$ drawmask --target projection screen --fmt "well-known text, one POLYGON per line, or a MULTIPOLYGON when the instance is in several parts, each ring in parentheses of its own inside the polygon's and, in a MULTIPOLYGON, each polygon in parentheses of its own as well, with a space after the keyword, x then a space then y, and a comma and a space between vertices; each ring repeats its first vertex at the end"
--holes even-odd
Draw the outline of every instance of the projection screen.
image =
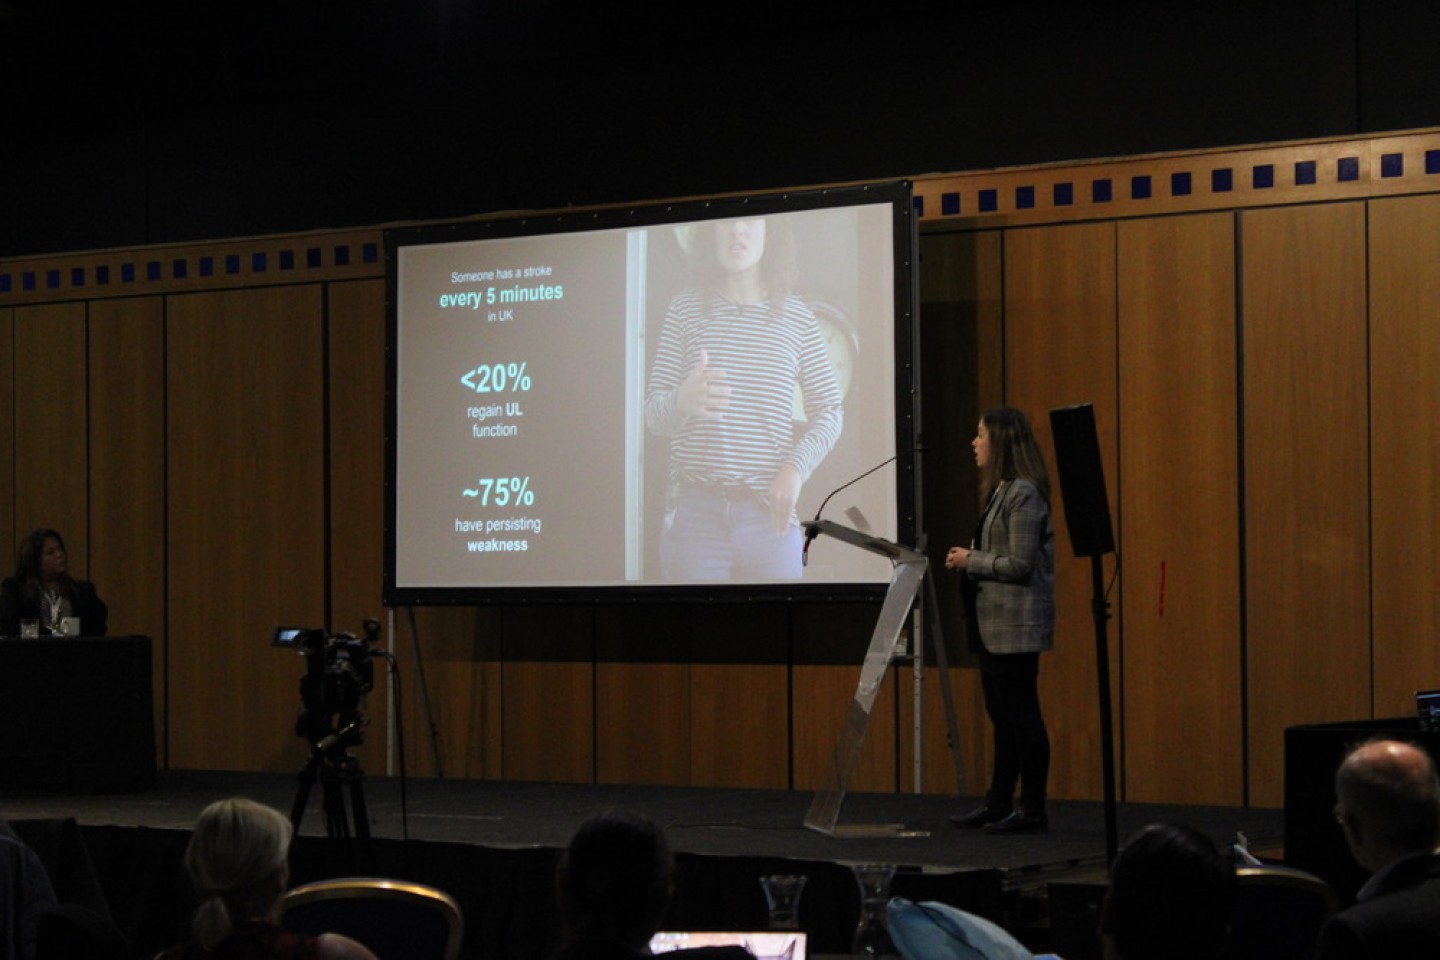
POLYGON ((815 596, 881 593, 891 571, 887 560, 827 537, 805 546, 797 521, 812 519, 827 498, 824 517, 906 544, 915 537, 914 227, 908 182, 406 227, 386 232, 388 324, 386 602, 391 605, 541 599, 815 596))

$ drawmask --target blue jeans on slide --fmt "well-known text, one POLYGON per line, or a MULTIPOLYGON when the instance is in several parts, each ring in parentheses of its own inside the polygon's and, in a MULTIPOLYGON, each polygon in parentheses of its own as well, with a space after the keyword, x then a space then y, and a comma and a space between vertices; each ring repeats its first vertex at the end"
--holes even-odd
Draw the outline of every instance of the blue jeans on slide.
POLYGON ((800 579, 802 573, 801 559, 802 535, 798 525, 792 522, 786 532, 777 536, 771 525, 768 506, 759 495, 742 487, 682 486, 673 510, 666 516, 659 547, 664 578, 675 581, 800 579))

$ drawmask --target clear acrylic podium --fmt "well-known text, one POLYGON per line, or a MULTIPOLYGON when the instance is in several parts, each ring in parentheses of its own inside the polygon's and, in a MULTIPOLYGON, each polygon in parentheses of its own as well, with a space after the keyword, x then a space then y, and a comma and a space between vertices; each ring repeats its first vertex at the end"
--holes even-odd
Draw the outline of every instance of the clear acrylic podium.
MULTIPOLYGON (((816 794, 803 822, 806 827, 832 837, 872 837, 925 836, 926 832, 909 830, 901 824, 840 825, 837 821, 846 791, 858 765, 873 706, 890 665, 895 658, 900 636, 918 592, 929 582, 927 557, 921 552, 827 520, 805 521, 803 525, 808 536, 823 534, 891 559, 892 567, 890 583, 866 653, 854 699, 850 703, 832 760, 828 781, 816 794)), ((933 624, 938 634, 934 645, 946 715, 949 744, 956 769, 957 782, 963 790, 963 777, 958 745, 958 734, 944 642, 939 633, 939 621, 932 588, 927 590, 933 624)), ((923 637, 914 639, 917 653, 923 648, 923 637)))

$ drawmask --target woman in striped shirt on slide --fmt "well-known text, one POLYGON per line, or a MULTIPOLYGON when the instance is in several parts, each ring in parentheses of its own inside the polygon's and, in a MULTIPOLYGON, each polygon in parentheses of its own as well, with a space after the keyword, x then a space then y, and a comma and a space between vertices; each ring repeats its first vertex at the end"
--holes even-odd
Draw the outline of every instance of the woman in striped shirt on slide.
POLYGON ((645 413, 648 429, 670 439, 669 484, 660 549, 663 574, 670 580, 779 580, 800 578, 802 537, 795 508, 803 485, 839 439, 843 424, 842 395, 813 311, 793 290, 795 257, 789 224, 782 217, 727 220, 698 226, 689 242, 696 282, 670 302, 647 387, 645 413), (805 420, 797 421, 792 413, 798 384, 805 420))

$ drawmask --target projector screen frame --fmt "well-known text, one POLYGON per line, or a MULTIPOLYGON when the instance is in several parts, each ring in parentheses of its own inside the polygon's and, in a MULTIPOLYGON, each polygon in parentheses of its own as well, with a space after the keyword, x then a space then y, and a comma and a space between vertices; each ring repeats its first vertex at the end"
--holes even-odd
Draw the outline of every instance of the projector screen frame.
MULTIPOLYGON (((882 466, 883 456, 833 485, 837 488, 873 467, 894 471, 896 541, 914 546, 920 536, 920 448, 917 220, 909 181, 900 180, 785 191, 690 198, 674 201, 509 215, 391 228, 383 232, 386 268, 386 450, 383 602, 387 607, 546 603, 729 602, 801 601, 877 601, 885 595, 886 581, 655 582, 413 586, 397 583, 399 426, 398 403, 400 318, 399 259, 402 250, 429 245, 672 225, 739 217, 757 217, 830 208, 888 204, 892 263, 893 325, 893 466, 882 466)), ((801 519, 809 519, 806 510, 833 490, 808 489, 800 507, 801 519)), ((825 517, 849 525, 838 499, 826 507, 825 517)), ((855 549, 832 541, 811 551, 855 549)))

